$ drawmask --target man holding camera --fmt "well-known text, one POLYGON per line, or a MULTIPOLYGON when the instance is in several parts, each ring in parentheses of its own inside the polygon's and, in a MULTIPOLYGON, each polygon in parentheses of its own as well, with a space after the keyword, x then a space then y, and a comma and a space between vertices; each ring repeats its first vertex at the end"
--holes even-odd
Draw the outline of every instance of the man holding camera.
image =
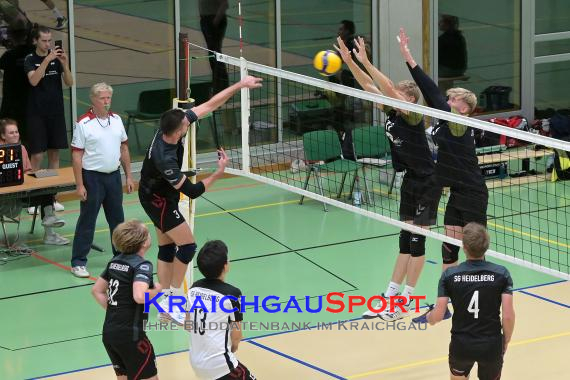
POLYGON ((59 168, 59 149, 66 149, 68 145, 64 111, 62 79, 68 87, 73 84, 73 77, 68 65, 68 58, 61 45, 61 41, 56 41, 54 49, 52 45, 52 37, 50 29, 39 25, 32 33, 35 50, 25 58, 24 67, 28 80, 32 87, 29 93, 27 107, 28 149, 31 156, 32 171, 37 171, 40 167, 43 158, 44 152, 48 152, 48 168, 53 169, 59 168))

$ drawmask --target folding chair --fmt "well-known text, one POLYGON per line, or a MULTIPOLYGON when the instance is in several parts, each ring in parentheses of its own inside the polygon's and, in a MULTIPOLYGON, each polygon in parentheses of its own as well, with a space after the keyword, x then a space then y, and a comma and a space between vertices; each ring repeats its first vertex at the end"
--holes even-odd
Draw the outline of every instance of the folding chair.
POLYGON ((151 121, 158 122, 162 113, 172 108, 172 100, 176 95, 176 89, 160 89, 158 90, 150 90, 142 91, 139 96, 136 110, 125 110, 128 116, 125 128, 128 136, 128 134, 131 124, 133 125, 138 149, 140 151, 141 147, 137 127, 137 121, 142 121, 147 122, 151 121))
MULTIPOLYGON (((358 162, 344 159, 341 155, 341 146, 336 132, 331 130, 320 130, 306 133, 303 136, 303 147, 305 156, 305 160, 309 163, 307 167, 307 176, 305 180, 303 189, 307 190, 311 174, 314 174, 316 182, 320 195, 324 197, 321 172, 342 173, 342 181, 336 198, 341 198, 347 174, 352 172, 356 179, 359 169, 363 169, 363 164, 358 162)), ((364 180, 365 194, 369 197, 364 169, 362 171, 364 180)), ((326 205, 323 201, 324 212, 328 211, 326 205)), ((304 196, 302 196, 300 200, 299 204, 303 204, 304 196)), ((351 187, 351 194, 353 193, 354 181, 351 187)))
MULTIPOLYGON (((358 162, 367 165, 380 168, 385 167, 390 164, 392 160, 391 158, 389 141, 384 128, 380 126, 364 126, 366 127, 355 128, 353 131, 353 137, 354 151, 358 162)), ((397 172, 395 170, 390 180, 389 194, 393 193, 392 192, 397 172)))

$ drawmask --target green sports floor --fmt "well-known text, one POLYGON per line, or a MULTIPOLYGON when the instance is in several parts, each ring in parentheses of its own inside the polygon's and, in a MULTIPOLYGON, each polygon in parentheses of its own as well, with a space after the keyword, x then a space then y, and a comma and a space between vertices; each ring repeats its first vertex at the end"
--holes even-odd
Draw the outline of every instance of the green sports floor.
MULTIPOLYGON (((328 213, 323 212, 321 204, 309 199, 300 207, 297 195, 244 178, 228 178, 221 181, 198 201, 195 223, 195 235, 199 246, 209 239, 222 239, 228 244, 232 263, 228 282, 238 286, 247 297, 274 295, 286 300, 292 295, 299 299, 335 292, 368 297, 383 291, 390 277, 398 248, 399 229, 331 206, 328 213)), ((94 279, 77 279, 68 272, 72 246, 59 247, 45 246, 41 242, 43 231, 40 225, 34 235, 27 234, 32 218, 25 215, 22 227, 22 240, 36 252, 31 257, 3 257, 0 268, 0 380, 38 378, 109 365, 109 360, 100 341, 104 312, 91 297, 90 289, 94 279)), ((246 312, 244 319, 250 321, 308 322, 312 324, 359 318, 364 308, 359 306, 354 313, 333 314, 325 312, 314 314, 283 313, 273 314, 246 312)), ((426 266, 416 289, 416 295, 426 295, 429 301, 435 298, 438 278, 441 272, 440 243, 428 238, 426 266)), ((186 333, 179 331, 162 332, 152 331, 149 335, 158 356, 185 351, 188 347, 186 333)), ((94 241, 105 249, 104 253, 92 251, 89 256, 88 270, 97 277, 110 258, 111 246, 105 220, 101 211, 94 241)), ((528 288, 562 282, 558 278, 507 263, 517 289, 528 288)), ((65 202, 66 211, 60 213, 68 223, 61 231, 72 239, 79 206, 78 201, 65 202)), ((125 195, 124 208, 127 218, 147 220, 135 194, 125 195)), ((336 378, 346 378, 328 370, 288 355, 282 355, 279 349, 259 344, 272 354, 303 363, 322 376, 336 378)), ((274 331, 246 331, 246 336, 253 344, 274 331)), ((569 304, 543 297, 540 302, 563 305, 566 317, 570 315, 569 304)), ((149 251, 149 259, 156 263, 156 249, 149 251)), ((445 342, 449 339, 447 328, 440 338, 445 342)), ((568 255, 567 250, 559 255, 568 255)))

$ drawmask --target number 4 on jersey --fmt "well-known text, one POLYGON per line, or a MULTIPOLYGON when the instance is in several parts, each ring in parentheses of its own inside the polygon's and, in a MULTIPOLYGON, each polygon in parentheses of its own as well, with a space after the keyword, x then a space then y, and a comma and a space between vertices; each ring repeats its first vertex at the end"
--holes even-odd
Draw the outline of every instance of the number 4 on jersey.
POLYGON ((474 291, 473 295, 470 301, 468 306, 467 311, 474 314, 474 318, 478 320, 479 308, 479 291, 477 290, 478 291, 474 291))

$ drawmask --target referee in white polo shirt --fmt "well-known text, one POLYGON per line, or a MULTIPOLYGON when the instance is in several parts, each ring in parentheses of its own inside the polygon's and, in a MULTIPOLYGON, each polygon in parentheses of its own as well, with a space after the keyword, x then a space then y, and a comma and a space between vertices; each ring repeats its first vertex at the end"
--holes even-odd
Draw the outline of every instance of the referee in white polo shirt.
MULTIPOLYGON (((72 254, 71 273, 77 277, 90 277, 87 268, 87 257, 92 245, 97 217, 102 205, 111 235, 116 226, 124 221, 122 184, 119 166, 122 165, 126 176, 127 192, 131 193, 133 188, 130 157, 127 142, 127 136, 120 116, 110 111, 113 89, 105 83, 97 83, 91 87, 90 96, 92 106, 87 113, 81 116, 75 126, 72 143, 72 162, 77 188, 77 193, 80 198, 80 215, 76 225, 72 254)), ((117 254, 113 246, 113 254, 117 254)))

